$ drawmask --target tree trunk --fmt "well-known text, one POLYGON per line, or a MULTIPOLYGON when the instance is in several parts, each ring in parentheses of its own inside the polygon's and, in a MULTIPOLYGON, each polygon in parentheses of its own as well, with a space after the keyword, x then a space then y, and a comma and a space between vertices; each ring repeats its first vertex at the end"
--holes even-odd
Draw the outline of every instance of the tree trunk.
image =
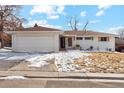
POLYGON ((1 48, 4 48, 4 41, 1 37, 1 48))
POLYGON ((4 42, 3 35, 3 22, 1 22, 0 27, 0 34, 1 44, 1 48, 5 47, 4 46, 4 42))
POLYGON ((3 31, 0 36, 1 36, 1 48, 5 47, 4 46, 4 42, 3 35, 3 31))

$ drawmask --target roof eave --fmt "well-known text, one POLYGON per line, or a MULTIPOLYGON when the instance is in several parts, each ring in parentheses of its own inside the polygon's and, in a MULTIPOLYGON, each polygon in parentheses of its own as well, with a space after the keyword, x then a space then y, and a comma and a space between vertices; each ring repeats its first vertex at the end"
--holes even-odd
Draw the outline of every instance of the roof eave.
POLYGON ((45 32, 54 33, 62 33, 62 31, 6 31, 4 32, 11 35, 12 34, 21 33, 19 34, 23 33, 21 34, 26 33, 47 33, 45 32))

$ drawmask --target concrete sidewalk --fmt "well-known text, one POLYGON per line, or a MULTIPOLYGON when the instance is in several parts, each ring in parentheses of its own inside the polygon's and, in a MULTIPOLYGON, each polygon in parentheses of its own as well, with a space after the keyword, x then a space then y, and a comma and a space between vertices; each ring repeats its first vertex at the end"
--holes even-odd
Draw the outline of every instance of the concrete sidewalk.
POLYGON ((34 71, 0 71, 0 77, 11 76, 24 76, 30 78, 65 78, 80 79, 110 79, 115 80, 113 79, 118 80, 124 80, 124 74, 119 74, 105 73, 84 73, 70 72, 48 72, 34 71))
POLYGON ((13 76, 23 76, 27 78, 28 79, 22 79, 16 80, 18 79, 7 80, 1 79, 0 82, 0 88, 124 88, 124 74, 115 74, 105 73, 107 74, 101 73, 80 73, 74 72, 76 73, 68 72, 50 72, 32 71, 0 71, 0 77, 13 76))

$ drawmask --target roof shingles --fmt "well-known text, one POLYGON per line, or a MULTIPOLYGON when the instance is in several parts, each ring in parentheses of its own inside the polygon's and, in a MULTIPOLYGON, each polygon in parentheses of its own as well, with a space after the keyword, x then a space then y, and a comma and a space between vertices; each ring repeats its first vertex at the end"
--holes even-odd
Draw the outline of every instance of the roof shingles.
POLYGON ((19 28, 14 31, 61 31, 61 30, 53 28, 44 27, 40 26, 36 26, 38 27, 34 27, 24 28, 19 28))
POLYGON ((64 35, 75 35, 79 36, 84 35, 115 35, 113 34, 105 33, 101 32, 97 32, 88 30, 87 31, 83 31, 79 30, 81 31, 66 31, 65 30, 64 35))

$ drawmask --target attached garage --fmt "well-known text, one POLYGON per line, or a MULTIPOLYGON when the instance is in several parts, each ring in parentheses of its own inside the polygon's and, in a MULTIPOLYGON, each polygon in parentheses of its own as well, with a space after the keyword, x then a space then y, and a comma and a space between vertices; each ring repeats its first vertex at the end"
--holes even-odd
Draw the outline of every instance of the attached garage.
POLYGON ((20 52, 58 52, 59 50, 59 36, 61 32, 60 30, 50 28, 42 27, 34 27, 31 29, 24 29, 20 31, 21 30, 17 31, 9 31, 6 33, 11 34, 12 34, 12 47, 13 51, 20 52))

